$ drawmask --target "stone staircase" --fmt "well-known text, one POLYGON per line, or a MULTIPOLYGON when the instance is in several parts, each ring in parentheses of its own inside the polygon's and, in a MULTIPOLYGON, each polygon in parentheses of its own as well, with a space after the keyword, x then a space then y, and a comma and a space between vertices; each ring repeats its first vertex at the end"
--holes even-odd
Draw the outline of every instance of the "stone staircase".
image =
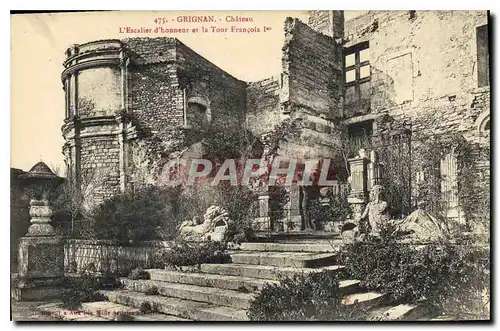
MULTIPOLYGON (((290 275, 301 273, 320 272, 325 269, 343 275, 344 267, 335 263, 339 246, 320 242, 301 242, 293 241, 288 243, 243 243, 237 249, 230 252, 232 260, 231 264, 202 264, 200 270, 178 271, 155 269, 147 270, 150 276, 150 280, 140 280, 122 279, 123 288, 116 290, 103 290, 99 292, 105 296, 107 301, 84 303, 80 312, 65 312, 56 304, 50 304, 38 307, 43 311, 53 315, 59 314, 62 319, 78 321, 107 321, 123 319, 141 321, 243 321, 248 320, 247 311, 254 296, 267 283, 277 283, 279 274, 290 275)), ((421 307, 412 305, 402 305, 392 306, 387 304, 388 294, 365 291, 360 286, 360 281, 344 277, 340 284, 343 295, 343 304, 348 305, 356 304, 369 310, 371 316, 376 319, 389 320, 428 320, 432 318, 421 307)))

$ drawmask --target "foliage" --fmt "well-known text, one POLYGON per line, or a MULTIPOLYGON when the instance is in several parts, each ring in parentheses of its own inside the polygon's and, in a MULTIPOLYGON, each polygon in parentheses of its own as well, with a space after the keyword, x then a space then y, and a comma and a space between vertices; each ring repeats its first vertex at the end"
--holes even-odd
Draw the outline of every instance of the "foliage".
POLYGON ((287 204, 290 200, 290 195, 288 191, 284 187, 278 186, 270 186, 269 189, 269 201, 268 201, 271 221, 283 219, 286 215, 285 209, 287 204))
POLYGON ((479 169, 477 160, 482 157, 482 161, 487 160, 489 165, 490 151, 490 147, 474 146, 467 144, 463 144, 460 149, 456 151, 458 155, 458 198, 460 206, 465 218, 469 221, 469 224, 476 224, 482 226, 484 231, 490 228, 491 207, 490 202, 490 178, 489 169, 479 169))
POLYGON ((470 223, 483 223, 488 229, 490 214, 490 197, 489 178, 483 175, 486 172, 478 167, 479 161, 489 160, 490 153, 489 148, 476 145, 468 141, 459 133, 438 136, 424 137, 418 137, 418 142, 415 147, 414 156, 416 168, 413 173, 420 172, 425 177, 417 182, 415 199, 421 207, 439 217, 445 218, 447 209, 447 201, 442 198, 441 186, 442 176, 440 170, 440 161, 447 154, 451 153, 456 160, 457 166, 457 181, 451 189, 457 193, 458 203, 463 214, 468 223, 465 228, 457 228, 455 232, 470 231, 470 223))
POLYGON ((152 287, 148 287, 145 292, 146 295, 157 295, 159 294, 159 290, 158 287, 154 286, 150 286, 152 287))
POLYGON ((462 314, 483 314, 482 309, 477 310, 478 297, 489 285, 489 267, 488 252, 472 246, 456 245, 436 245, 414 246, 397 243, 384 238, 380 241, 357 242, 346 247, 342 255, 342 261, 346 267, 346 271, 351 277, 362 280, 362 285, 368 289, 388 293, 393 303, 419 303, 431 308, 437 309, 448 314, 458 314, 465 318, 462 314))
POLYGON ((287 118, 278 124, 274 126, 273 130, 265 137, 266 145, 268 146, 267 155, 275 154, 279 148, 282 141, 286 141, 290 139, 299 137, 302 131, 300 119, 295 119, 287 118))
POLYGON ((12 272, 17 272, 18 262, 18 247, 19 239, 25 235, 30 224, 29 207, 29 202, 27 198, 23 193, 21 186, 17 183, 17 177, 21 172, 11 168, 10 205, 10 220, 11 266, 12 272))
POLYGON ((339 281, 337 276, 333 272, 324 271, 319 273, 297 274, 291 277, 281 277, 280 282, 276 284, 267 283, 251 303, 248 313, 249 318, 254 321, 320 321, 353 320, 361 320, 365 318, 362 312, 343 305, 341 301, 342 295, 339 289, 339 281))
POLYGON ((113 289, 119 287, 119 283, 117 279, 110 275, 96 275, 94 270, 91 268, 87 268, 81 273, 80 277, 72 278, 67 278, 61 297, 63 307, 72 310, 76 310, 80 308, 82 302, 103 301, 107 299, 97 291, 103 289, 113 289))
POLYGON ((343 195, 330 195, 327 199, 324 204, 319 200, 311 200, 310 215, 311 219, 315 220, 315 222, 322 226, 327 222, 331 222, 338 223, 345 221, 350 213, 350 209, 349 205, 347 201, 347 197, 343 195))
POLYGON ((207 157, 216 163, 221 164, 227 159, 233 159, 255 157, 258 155, 258 151, 259 143, 258 139, 246 130, 236 130, 213 125, 202 132, 203 136, 202 140, 205 152, 207 157))
POLYGON ((163 260, 162 262, 164 266, 173 268, 179 270, 181 270, 183 266, 196 266, 199 268, 201 264, 208 263, 227 263, 230 261, 230 257, 226 252, 227 244, 223 242, 208 241, 204 242, 189 242, 179 239, 174 243, 173 247, 165 251, 162 255, 163 260))
POLYGON ((95 194, 104 184, 108 178, 107 174, 102 170, 92 168, 88 169, 82 169, 81 172, 78 185, 75 185, 75 178, 65 181, 53 194, 53 199, 52 208, 54 212, 52 220, 56 230, 65 234, 69 234, 73 237, 87 238, 92 237, 92 230, 90 226, 84 226, 90 224, 90 212, 98 204, 94 199, 95 194))
POLYGON ((147 273, 144 269, 140 268, 135 268, 129 273, 127 278, 133 280, 141 280, 139 279, 145 280, 149 279, 149 273, 147 273))
POLYGON ((147 301, 143 302, 142 302, 139 308, 141 314, 150 314, 154 311, 151 303, 147 301))
POLYGON ((115 240, 121 243, 127 243, 130 241, 135 241, 159 239, 158 229, 162 229, 166 235, 171 237, 176 233, 177 219, 172 212, 172 202, 175 198, 168 189, 149 186, 135 193, 128 193, 117 195, 97 207, 93 212, 93 224, 95 236, 99 239, 115 240))
POLYGON ((156 176, 159 171, 157 162, 153 158, 151 148, 148 148, 151 144, 146 143, 143 139, 132 143, 130 147, 130 153, 128 165, 129 181, 133 183, 137 189, 142 186, 153 185, 156 181, 156 176))

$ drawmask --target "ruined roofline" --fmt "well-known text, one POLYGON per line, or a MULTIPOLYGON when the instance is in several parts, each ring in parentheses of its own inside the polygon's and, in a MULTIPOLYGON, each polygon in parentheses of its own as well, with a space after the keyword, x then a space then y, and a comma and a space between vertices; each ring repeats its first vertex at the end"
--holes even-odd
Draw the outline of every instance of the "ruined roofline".
MULTIPOLYGON (((179 39, 177 38, 172 38, 174 39, 176 43, 176 47, 179 46, 183 47, 188 50, 188 51, 193 53, 204 61, 209 65, 222 72, 231 78, 240 82, 244 83, 248 86, 248 82, 240 79, 229 73, 212 62, 187 45, 179 39)), ((175 62, 179 62, 177 58, 175 62)))

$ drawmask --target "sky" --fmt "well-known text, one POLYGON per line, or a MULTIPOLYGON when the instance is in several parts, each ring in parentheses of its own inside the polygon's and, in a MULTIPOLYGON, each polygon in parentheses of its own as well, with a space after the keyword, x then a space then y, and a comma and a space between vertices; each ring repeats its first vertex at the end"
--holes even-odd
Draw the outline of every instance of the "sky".
MULTIPOLYGON (((99 39, 117 39, 135 37, 154 37, 163 36, 176 37, 188 46, 221 68, 237 78, 246 81, 254 81, 280 74, 281 64, 281 49, 284 39, 283 29, 285 18, 289 16, 298 18, 304 22, 308 19, 308 11, 210 12, 166 12, 129 11, 123 12, 33 14, 27 15, 11 15, 11 167, 28 170, 39 161, 43 161, 55 170, 62 171, 64 163, 62 152, 63 139, 61 132, 64 116, 64 93, 60 79, 66 49, 73 44, 79 44, 99 39), (264 25, 272 28, 264 33, 246 34, 227 33, 153 34, 144 35, 120 33, 120 27, 153 28, 159 26, 177 28, 183 27, 192 28, 203 26, 207 23, 175 23, 175 17, 187 15, 212 15, 221 19, 223 23, 216 23, 218 27, 229 27, 233 25, 250 28, 255 26, 261 29, 264 25), (253 22, 234 24, 224 22, 226 15, 245 17, 252 17, 253 22), (165 18, 171 22, 159 25, 153 21, 157 18, 165 18)), ((345 20, 361 15, 363 11, 345 11, 345 20)))

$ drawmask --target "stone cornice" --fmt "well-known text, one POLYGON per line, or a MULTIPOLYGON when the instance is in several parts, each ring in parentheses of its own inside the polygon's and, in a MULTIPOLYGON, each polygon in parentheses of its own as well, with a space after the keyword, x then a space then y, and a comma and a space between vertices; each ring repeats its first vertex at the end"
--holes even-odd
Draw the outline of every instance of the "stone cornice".
POLYGON ((114 66, 118 67, 120 64, 120 59, 118 55, 116 58, 111 58, 97 59, 91 60, 76 64, 72 66, 67 68, 62 72, 61 77, 61 81, 64 82, 65 78, 69 75, 75 72, 85 69, 99 67, 114 66))
POLYGON ((67 59, 63 64, 65 68, 72 66, 72 62, 76 62, 74 64, 88 62, 86 61, 81 61, 83 60, 94 57, 99 58, 106 58, 115 57, 120 54, 120 50, 114 49, 108 49, 104 50, 97 50, 97 51, 80 54, 78 54, 72 57, 67 59))
POLYGON ((119 124, 116 116, 103 116, 99 117, 94 117, 84 118, 74 117, 71 119, 66 119, 64 124, 61 129, 64 136, 71 130, 78 126, 79 128, 86 127, 96 126, 109 125, 117 125, 119 124))

